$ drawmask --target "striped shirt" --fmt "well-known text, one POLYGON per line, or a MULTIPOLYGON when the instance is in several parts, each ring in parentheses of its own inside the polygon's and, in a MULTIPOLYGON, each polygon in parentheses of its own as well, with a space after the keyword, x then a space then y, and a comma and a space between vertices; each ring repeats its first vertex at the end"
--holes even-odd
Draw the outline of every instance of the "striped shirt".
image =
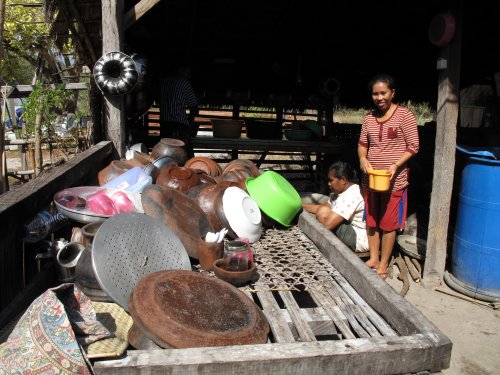
MULTIPOLYGON (((418 130, 415 115, 408 109, 398 105, 391 117, 387 120, 383 122, 379 122, 377 118, 371 113, 367 114, 364 118, 358 144, 368 149, 367 158, 374 169, 388 170, 392 163, 396 163, 404 153, 406 151, 416 155, 419 149, 419 143, 418 130)), ((398 191, 404 189, 408 184, 408 178, 409 168, 405 165, 399 167, 394 178, 391 182, 391 191, 398 191)), ((368 187, 368 177, 364 173, 362 182, 363 186, 368 187)))
POLYGON ((168 77, 162 80, 160 88, 160 121, 169 122, 176 122, 189 126, 189 121, 186 113, 186 109, 197 105, 197 99, 193 89, 189 81, 186 79, 178 77, 168 77))

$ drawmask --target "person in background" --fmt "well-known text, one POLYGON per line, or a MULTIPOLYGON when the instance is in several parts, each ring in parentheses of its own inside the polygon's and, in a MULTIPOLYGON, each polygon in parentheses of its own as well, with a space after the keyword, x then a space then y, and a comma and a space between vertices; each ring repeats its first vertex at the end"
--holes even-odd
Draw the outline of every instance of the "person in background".
POLYGON ((191 131, 195 117, 198 113, 198 101, 195 93, 189 80, 191 75, 191 65, 178 62, 173 65, 165 76, 160 81, 160 99, 159 103, 160 113, 160 138, 173 138, 182 140, 186 145, 186 149, 190 157, 194 156, 190 139, 191 137, 191 131), (189 115, 186 111, 189 110, 189 115))
POLYGON ((358 153, 360 168, 363 173, 362 183, 366 210, 366 224, 370 253, 370 257, 366 264, 375 270, 384 280, 387 276, 389 263, 396 237, 396 231, 404 228, 406 218, 408 177, 409 171, 407 164, 408 160, 419 151, 419 139, 416 118, 410 110, 394 103, 395 91, 395 85, 394 78, 386 74, 379 74, 370 80, 369 89, 375 108, 364 117, 358 144, 358 153), (378 192, 368 189, 368 173, 371 168, 389 171, 391 180, 390 187, 387 192, 378 192))
POLYGON ((332 193, 327 203, 323 204, 313 204, 303 203, 302 206, 305 210, 316 215, 317 220, 330 230, 351 249, 357 252, 361 252, 368 251, 368 243, 365 225, 363 220, 364 212, 364 203, 357 180, 357 173, 348 162, 337 161, 330 166, 328 172, 328 185, 332 193))

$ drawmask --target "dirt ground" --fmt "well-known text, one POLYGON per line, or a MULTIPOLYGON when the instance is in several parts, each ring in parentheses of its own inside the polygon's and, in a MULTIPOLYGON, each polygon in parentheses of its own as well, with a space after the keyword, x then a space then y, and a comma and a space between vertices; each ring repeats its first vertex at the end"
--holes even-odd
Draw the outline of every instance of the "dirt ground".
MULTIPOLYGON (((450 368, 442 371, 443 375, 487 375, 500 374, 500 311, 492 308, 483 306, 437 291, 424 288, 421 284, 413 282, 410 277, 410 288, 405 298, 422 313, 451 340, 453 344, 450 368)), ((395 278, 386 280, 398 293, 401 289, 402 283, 395 278)), ((394 275, 398 274, 398 269, 394 266, 394 275)), ((445 283, 442 288, 450 290, 445 283)))

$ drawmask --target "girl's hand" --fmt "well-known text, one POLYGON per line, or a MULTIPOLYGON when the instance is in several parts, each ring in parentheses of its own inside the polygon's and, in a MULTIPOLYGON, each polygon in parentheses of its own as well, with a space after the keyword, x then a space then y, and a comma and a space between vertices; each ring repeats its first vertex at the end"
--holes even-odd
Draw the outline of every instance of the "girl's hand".
POLYGON ((391 164, 388 170, 391 174, 391 180, 393 179, 397 171, 398 167, 394 162, 393 164, 391 164))
POLYGON ((368 160, 367 158, 364 158, 360 159, 360 168, 363 173, 367 174, 369 169, 372 169, 371 164, 368 160))

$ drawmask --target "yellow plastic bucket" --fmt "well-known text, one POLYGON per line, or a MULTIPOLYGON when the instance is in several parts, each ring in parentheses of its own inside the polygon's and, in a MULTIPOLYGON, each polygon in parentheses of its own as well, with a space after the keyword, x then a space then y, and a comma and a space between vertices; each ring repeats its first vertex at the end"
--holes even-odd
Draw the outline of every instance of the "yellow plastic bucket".
POLYGON ((386 170, 372 169, 368 169, 369 183, 369 189, 377 191, 385 191, 389 190, 390 186, 390 173, 386 170))

